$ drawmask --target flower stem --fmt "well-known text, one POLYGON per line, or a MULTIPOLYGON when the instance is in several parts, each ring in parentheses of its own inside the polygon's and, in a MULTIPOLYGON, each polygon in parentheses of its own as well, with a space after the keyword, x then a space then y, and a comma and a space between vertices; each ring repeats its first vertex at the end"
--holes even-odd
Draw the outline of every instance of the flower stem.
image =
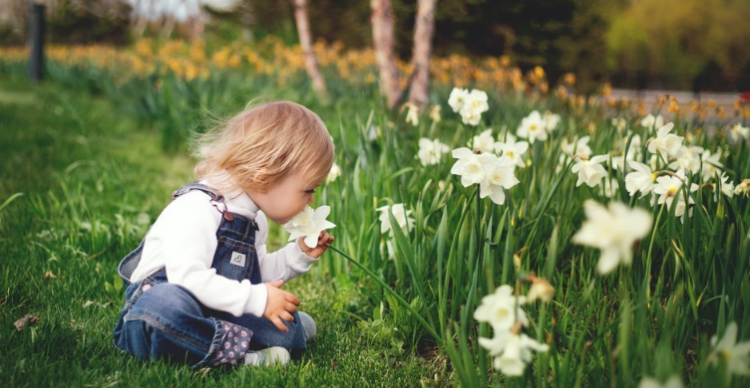
POLYGON ((443 344, 442 339, 437 333, 433 327, 427 323, 423 317, 405 300, 374 273, 359 262, 337 248, 333 246, 329 246, 329 248, 338 253, 344 257, 356 266, 363 270, 365 273, 381 285, 384 289, 387 292, 397 299, 397 301, 403 305, 407 310, 415 316, 415 317, 434 338, 442 348, 443 344))

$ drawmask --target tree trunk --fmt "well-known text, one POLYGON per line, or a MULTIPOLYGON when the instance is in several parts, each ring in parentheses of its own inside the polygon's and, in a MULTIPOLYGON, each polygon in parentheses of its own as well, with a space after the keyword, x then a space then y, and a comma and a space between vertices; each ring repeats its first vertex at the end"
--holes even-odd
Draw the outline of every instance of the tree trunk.
POLYGON ((386 95, 388 107, 393 110, 401 97, 401 92, 398 80, 399 79, 394 50, 393 23, 394 25, 393 12, 390 0, 371 0, 372 15, 371 19, 373 27, 373 41, 380 74, 380 84, 381 92, 386 95))
POLYGON ((415 25, 413 56, 414 73, 409 95, 409 101, 415 105, 421 110, 426 106, 429 101, 428 92, 429 88, 430 74, 431 43, 434 27, 435 0, 418 0, 418 6, 415 25))
POLYGON ((319 68, 318 63, 313 48, 308 15, 306 9, 307 0, 292 0, 294 8, 294 15, 296 23, 302 51, 305 58, 305 63, 307 72, 312 81, 314 91, 323 99, 327 99, 328 97, 325 82, 319 68))

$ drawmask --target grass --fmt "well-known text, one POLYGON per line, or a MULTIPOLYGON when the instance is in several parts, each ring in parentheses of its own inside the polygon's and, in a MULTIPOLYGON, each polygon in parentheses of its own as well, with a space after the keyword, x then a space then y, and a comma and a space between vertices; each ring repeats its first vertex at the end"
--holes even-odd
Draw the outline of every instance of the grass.
MULTIPOLYGON (((0 82, 0 204, 13 197, 0 211, 0 365, 0 380, 8 387, 89 386, 184 387, 191 386, 247 387, 288 386, 444 386, 453 384, 443 358, 423 359, 414 347, 405 347, 407 335, 395 328, 387 313, 378 311, 349 277, 333 277, 318 269, 288 284, 289 290, 301 297, 303 310, 311 314, 318 323, 319 335, 300 360, 286 367, 199 371, 162 362, 141 362, 115 349, 110 336, 123 302, 122 291, 114 287, 118 261, 139 242, 146 229, 170 199, 171 190, 191 180, 192 161, 187 157, 162 153, 160 134, 146 123, 135 121, 110 102, 52 84, 33 85, 4 76, 0 82), (12 323, 28 313, 40 317, 39 323, 17 332, 12 323)), ((284 241, 278 228, 273 231, 270 243, 278 246, 284 241)), ((317 267, 323 267, 332 258, 326 256, 317 267)))
MULTIPOLYGON (((311 283, 293 282, 291 288, 310 287, 309 311, 332 330, 306 354, 309 362, 349 380, 362 368, 386 380, 400 361, 405 386, 428 385, 569 387, 588 386, 636 386, 645 376, 662 380, 675 376, 688 386, 747 386, 747 377, 726 374, 725 353, 717 353, 709 340, 736 321, 739 341, 750 340, 750 203, 746 196, 713 196, 715 178, 693 171, 686 179, 700 185, 690 217, 675 218, 676 207, 651 206, 648 197, 630 196, 624 182, 629 170, 607 168, 620 189, 607 194, 601 187, 578 186, 570 165, 558 167, 564 144, 590 134, 592 155, 622 152, 629 131, 641 137, 640 162, 649 162, 646 143, 656 132, 639 124, 642 114, 631 108, 603 109, 599 102, 499 90, 488 91, 490 108, 479 126, 465 126, 446 104, 448 91, 434 87, 430 101, 442 105, 443 122, 434 122, 423 115, 418 126, 404 124, 404 112, 388 113, 374 89, 359 89, 345 79, 329 78, 334 103, 327 105, 315 99, 304 76, 297 73, 293 87, 279 89, 272 74, 257 77, 248 70, 211 69, 209 76, 187 81, 172 73, 140 76, 115 84, 118 74, 92 66, 83 69, 52 62, 50 78, 70 88, 103 94, 129 115, 116 115, 111 108, 63 107, 65 120, 52 117, 54 105, 34 116, 34 121, 50 120, 57 133, 31 123, 35 131, 12 136, 34 136, 64 145, 60 153, 36 152, 39 158, 68 158, 49 166, 54 179, 40 179, 45 190, 16 198, 3 209, 4 231, 12 231, 6 220, 33 220, 42 226, 24 234, 41 263, 27 278, 43 288, 79 272, 90 275, 66 286, 90 309, 106 309, 120 297, 114 279, 114 265, 137 241, 168 200, 169 191, 187 180, 190 163, 177 153, 190 130, 204 128, 205 119, 215 113, 226 114, 259 94, 301 102, 320 114, 333 136, 342 177, 320 189, 317 204, 333 205, 329 219, 335 223, 336 248, 344 255, 329 255, 307 276, 311 283), (425 167, 415 158, 419 137, 438 138, 452 149, 461 147, 489 126, 497 138, 513 132, 531 110, 559 112, 563 119, 547 140, 534 143, 524 157, 527 166, 514 170, 520 184, 506 191, 506 203, 500 206, 481 198, 474 187, 464 188, 450 170, 453 161, 447 153, 439 164, 425 167), (528 291, 527 277, 533 270, 556 288, 550 304, 533 303, 524 306, 531 323, 523 333, 549 346, 549 353, 536 353, 521 377, 507 377, 493 368, 493 357, 476 343, 478 338, 492 336, 489 325, 475 321, 473 314, 483 298, 501 285, 512 285, 520 295, 528 291), (583 203, 590 198, 602 203, 616 201, 647 210, 654 218, 653 230, 633 246, 633 263, 604 276, 595 271, 602 251, 570 242, 585 220, 583 203), (391 216, 378 213, 378 207, 404 203, 416 222, 402 230, 391 216), (107 142, 148 137, 139 145, 107 147, 107 142), (604 112, 625 118, 626 128, 616 129, 604 112), (111 262, 94 273, 79 270, 107 259, 111 262), (139 119, 120 134, 117 127, 124 117, 139 119), (380 216, 390 219, 393 231, 382 234, 380 216), (334 352, 333 343, 345 348, 351 360, 334 352), (440 364, 449 357, 451 374, 440 364), (59 278, 43 278, 48 269, 59 278), (430 355, 426 363, 415 351, 430 355), (161 145, 173 154, 159 154, 161 145), (103 120, 109 113, 119 119, 103 120)), ((750 176, 750 158, 746 143, 726 140, 727 120, 709 122, 687 114, 675 118, 675 134, 721 158, 723 172, 736 184, 750 176)), ((28 305, 41 295, 23 285, 9 289, 7 300, 28 305)), ((64 90, 54 88, 32 95, 31 101, 71 102, 64 90)), ((339 379, 315 380, 326 375, 317 370, 304 385, 339 386, 339 379)), ((22 75, 22 63, 0 65, 0 74, 22 75)), ((11 178, 3 199, 28 190, 13 184, 24 180, 11 178)), ((277 247, 285 243, 285 234, 277 228, 271 231, 269 242, 277 247)), ((32 169, 19 159, 8 171, 32 169)), ((378 385, 401 386, 402 381, 378 381, 378 385)), ((676 170, 657 160, 657 170, 676 170)), ((749 122, 737 111, 731 120, 749 122)), ((162 378, 162 385, 173 385, 172 378, 162 378)), ((19 308, 14 318, 31 311, 19 308)))

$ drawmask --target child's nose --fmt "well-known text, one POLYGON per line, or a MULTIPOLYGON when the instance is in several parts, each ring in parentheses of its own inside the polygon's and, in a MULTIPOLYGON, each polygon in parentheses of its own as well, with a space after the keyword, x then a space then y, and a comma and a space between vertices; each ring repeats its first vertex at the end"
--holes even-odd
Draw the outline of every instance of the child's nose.
POLYGON ((314 200, 314 196, 313 195, 309 195, 308 201, 307 203, 308 205, 312 205, 314 200))

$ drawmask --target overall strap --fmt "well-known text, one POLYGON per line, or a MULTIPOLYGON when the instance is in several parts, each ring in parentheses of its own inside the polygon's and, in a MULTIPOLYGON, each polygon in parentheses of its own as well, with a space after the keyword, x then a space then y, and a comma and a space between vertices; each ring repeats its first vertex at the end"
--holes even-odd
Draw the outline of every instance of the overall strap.
POLYGON ((226 204, 224 201, 224 196, 216 193, 214 189, 206 185, 198 183, 193 183, 182 186, 172 193, 173 200, 191 191, 196 190, 202 191, 209 196, 216 209, 223 215, 224 219, 231 221, 234 219, 233 213, 229 212, 226 204), (217 205, 222 204, 222 209, 217 205))
POLYGON ((214 189, 206 185, 198 183, 192 183, 183 186, 174 191, 172 195, 173 200, 193 190, 199 190, 205 193, 210 196, 212 201, 223 202, 224 198, 222 195, 219 195, 214 192, 214 189))

